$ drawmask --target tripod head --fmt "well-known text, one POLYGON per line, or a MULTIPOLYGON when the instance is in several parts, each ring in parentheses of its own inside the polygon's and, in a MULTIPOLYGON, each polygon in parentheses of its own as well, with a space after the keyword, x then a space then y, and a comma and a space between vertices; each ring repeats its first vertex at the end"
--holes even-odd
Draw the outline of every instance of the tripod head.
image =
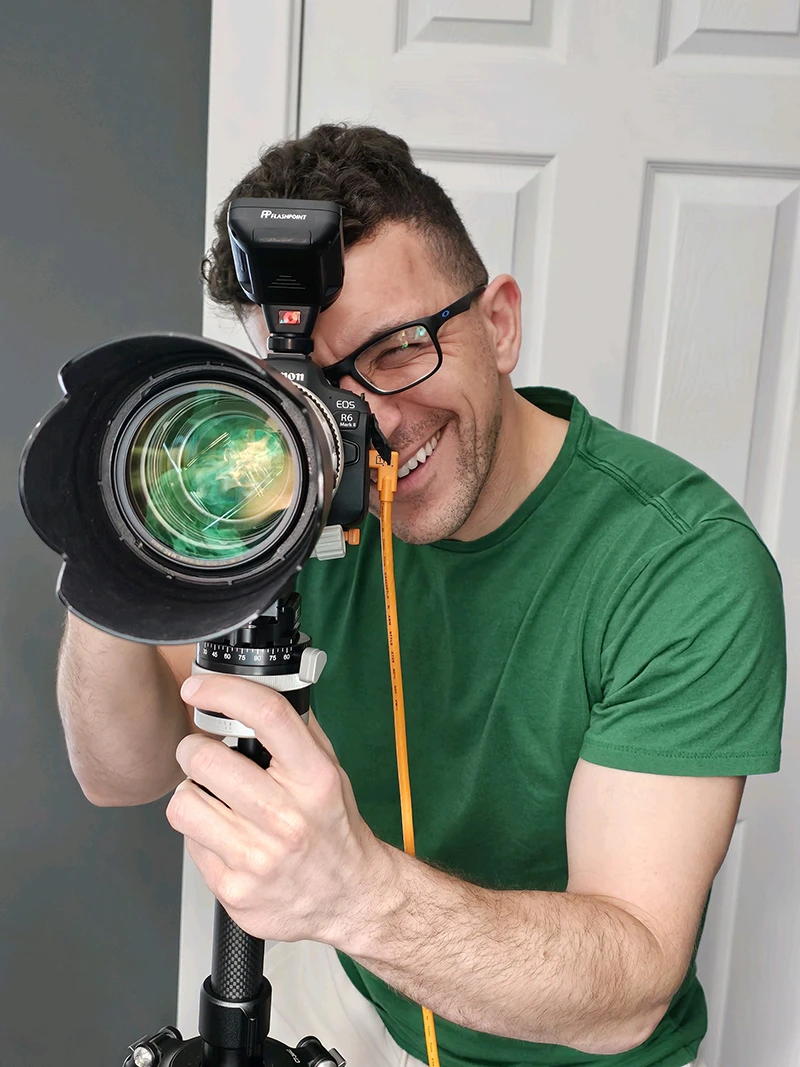
MULTIPOLYGON (((215 905, 214 936, 211 974, 203 984, 200 998, 199 1037, 184 1040, 179 1030, 169 1025, 131 1045, 123 1067, 323 1067, 345 1067, 345 1061, 335 1049, 326 1050, 315 1036, 304 1037, 295 1048, 268 1037, 272 990, 263 974, 264 941, 244 932, 217 901, 215 905)), ((300 632, 300 597, 289 585, 266 611, 252 622, 223 637, 199 642, 192 674, 237 674, 280 691, 306 721, 308 716, 310 687, 319 677, 326 661, 325 652, 310 647, 310 637, 300 632)), ((205 730, 226 737, 236 737, 236 749, 266 770, 270 762, 270 754, 245 724, 196 707, 195 722, 205 730)))

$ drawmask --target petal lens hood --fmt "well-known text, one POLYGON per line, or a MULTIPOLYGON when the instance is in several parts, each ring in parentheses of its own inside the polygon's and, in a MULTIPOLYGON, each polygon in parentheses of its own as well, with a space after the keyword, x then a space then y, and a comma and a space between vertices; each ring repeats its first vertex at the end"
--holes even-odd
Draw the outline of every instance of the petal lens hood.
POLYGON ((100 629, 124 638, 155 644, 185 644, 226 634, 252 620, 277 599, 312 553, 327 518, 334 491, 335 473, 327 432, 318 411, 291 382, 254 356, 204 338, 171 333, 131 336, 99 346, 64 365, 59 376, 64 396, 33 429, 22 454, 19 491, 26 517, 43 541, 64 558, 56 592, 70 611, 100 629))

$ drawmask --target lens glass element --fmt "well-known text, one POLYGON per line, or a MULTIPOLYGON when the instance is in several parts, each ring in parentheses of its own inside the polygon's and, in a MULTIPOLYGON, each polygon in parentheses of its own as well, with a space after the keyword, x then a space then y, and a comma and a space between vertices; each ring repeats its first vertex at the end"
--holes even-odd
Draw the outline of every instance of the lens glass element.
POLYGON ((121 459, 128 502, 149 543, 190 564, 205 566, 231 565, 264 550, 278 539, 292 513, 299 492, 300 470, 296 448, 279 414, 244 390, 221 383, 198 383, 174 387, 141 411, 129 426, 121 459))

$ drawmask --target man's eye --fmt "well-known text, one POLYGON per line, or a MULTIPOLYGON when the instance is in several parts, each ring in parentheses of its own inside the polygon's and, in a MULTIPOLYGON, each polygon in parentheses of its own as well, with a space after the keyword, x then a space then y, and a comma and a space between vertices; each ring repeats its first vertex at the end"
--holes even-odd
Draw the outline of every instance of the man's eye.
POLYGON ((387 358, 404 354, 405 353, 412 354, 420 350, 423 346, 419 343, 411 341, 404 341, 394 345, 378 349, 377 354, 379 358, 387 358))
POLYGON ((393 334, 377 343, 372 351, 379 359, 405 352, 419 352, 432 344, 428 331, 422 326, 416 326, 393 334))
POLYGON ((404 342, 388 347, 382 347, 369 354, 368 364, 374 368, 388 369, 396 367, 404 366, 422 357, 432 350, 432 345, 420 342, 404 342))

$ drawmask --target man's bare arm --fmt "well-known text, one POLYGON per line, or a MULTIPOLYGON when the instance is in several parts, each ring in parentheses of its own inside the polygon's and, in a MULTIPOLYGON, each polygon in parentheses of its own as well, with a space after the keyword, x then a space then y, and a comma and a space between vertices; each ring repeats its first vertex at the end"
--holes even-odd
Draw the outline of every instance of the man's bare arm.
POLYGON ((58 703, 64 727, 71 766, 88 800, 99 806, 126 806, 152 802, 170 791, 185 777, 175 759, 175 750, 182 737, 195 730, 190 711, 179 696, 180 683, 191 671, 192 647, 162 649, 124 640, 101 632, 69 613, 59 655, 57 682, 58 703))
POLYGON ((644 1042, 663 1016, 688 967, 706 894, 728 848, 743 788, 742 778, 679 778, 613 770, 579 761, 571 788, 567 820, 570 879, 566 893, 491 890, 469 884, 386 847, 387 865, 350 927, 334 940, 337 946, 407 996, 430 1007, 437 1014, 471 1028, 525 1040, 566 1045, 591 1054, 615 1054, 644 1042))

